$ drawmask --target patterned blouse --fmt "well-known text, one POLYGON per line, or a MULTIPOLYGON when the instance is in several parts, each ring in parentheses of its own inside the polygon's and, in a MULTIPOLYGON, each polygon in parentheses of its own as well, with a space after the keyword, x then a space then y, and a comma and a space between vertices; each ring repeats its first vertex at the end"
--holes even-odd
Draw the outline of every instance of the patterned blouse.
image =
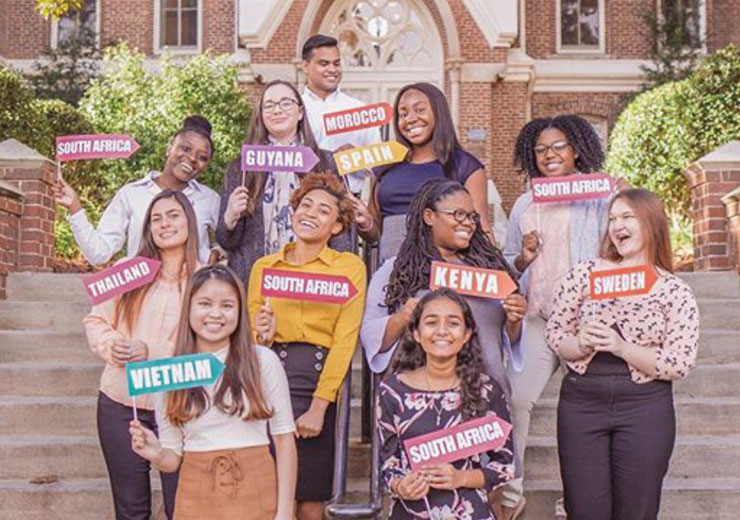
MULTIPOLYGON (((411 471, 407 455, 402 448, 404 440, 441 429, 452 427, 464 422, 461 411, 461 395, 459 389, 440 391, 417 390, 404 383, 393 373, 379 385, 377 420, 378 424, 377 430, 381 444, 380 452, 381 474, 386 489, 390 490, 390 481, 395 478, 402 478, 411 471)), ((391 493, 390 520, 413 519, 436 520, 495 520, 488 504, 487 493, 500 484, 514 477, 513 441, 510 435, 503 447, 497 451, 469 457, 452 463, 457 469, 466 470, 481 469, 485 479, 485 489, 461 488, 454 490, 431 489, 424 500, 406 501, 391 493)), ((503 391, 493 380, 487 379, 480 392, 488 407, 488 414, 494 414, 511 423, 508 404, 503 391)))
MULTIPOLYGON (((574 266, 565 277, 556 292, 552 313, 547 323, 546 342, 556 354, 565 339, 578 336, 581 322, 595 320, 606 325, 616 324, 624 340, 638 347, 656 349, 656 378, 651 377, 630 365, 631 378, 636 383, 645 383, 654 379, 673 380, 685 377, 694 365, 696 360, 699 332, 699 313, 696 300, 689 286, 674 274, 660 273, 657 281, 650 293, 645 295, 595 301, 589 299, 589 274, 596 266, 597 261, 591 260, 574 266)), ((583 358, 567 362, 568 367, 582 375, 595 353, 591 353, 583 358)))

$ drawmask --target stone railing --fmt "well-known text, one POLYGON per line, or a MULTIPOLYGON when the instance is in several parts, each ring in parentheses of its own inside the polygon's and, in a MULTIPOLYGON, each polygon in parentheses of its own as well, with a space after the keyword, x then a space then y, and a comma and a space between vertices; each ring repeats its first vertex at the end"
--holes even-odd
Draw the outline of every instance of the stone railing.
POLYGON ((735 193, 740 186, 740 141, 731 141, 689 166, 684 173, 689 183, 691 195, 695 260, 693 269, 702 271, 727 270, 738 267, 737 244, 733 245, 731 225, 737 226, 737 204, 732 197, 728 198, 728 194, 735 193), (729 217, 732 206, 736 209, 733 217, 729 217))

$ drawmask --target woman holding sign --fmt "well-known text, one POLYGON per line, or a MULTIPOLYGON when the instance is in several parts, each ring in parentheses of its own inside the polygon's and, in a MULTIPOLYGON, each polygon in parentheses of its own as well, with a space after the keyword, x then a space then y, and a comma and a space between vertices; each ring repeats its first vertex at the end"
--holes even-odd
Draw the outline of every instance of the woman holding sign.
POLYGON ((472 155, 464 150, 458 141, 447 101, 443 93, 436 87, 428 83, 418 83, 404 86, 398 93, 394 106, 394 127, 397 140, 411 151, 403 162, 379 168, 369 207, 365 208, 359 201, 355 201, 358 212, 358 230, 364 238, 374 241, 380 240, 380 262, 397 254, 406 232, 405 219, 411 201, 419 186, 429 179, 444 178, 455 180, 464 185, 473 196, 474 206, 480 217, 480 224, 485 234, 492 236, 488 219, 487 179, 483 164, 472 155))
MULTIPOLYGON (((229 254, 228 264, 246 282, 255 260, 264 255, 277 253, 286 244, 295 240, 295 234, 291 225, 291 209, 290 198, 304 174, 288 172, 242 172, 240 158, 232 163, 225 174, 216 237, 218 242, 229 254)), ((306 116, 303 101, 297 90, 290 82, 275 80, 266 84, 256 105, 245 145, 299 145, 309 147, 320 160, 312 171, 330 171, 333 164, 330 153, 319 149, 306 116)), ((349 250, 349 242, 341 245, 340 249, 349 250)))
POLYGON ((424 295, 413 312, 409 326, 402 339, 391 372, 379 386, 377 430, 379 435, 382 479, 392 498, 389 518, 393 520, 466 518, 480 520, 494 520, 488 504, 487 492, 514 476, 514 461, 508 405, 503 389, 484 373, 478 333, 470 308, 463 298, 450 289, 441 289, 424 295), (487 439, 482 435, 458 435, 425 451, 420 445, 418 452, 408 446, 415 439, 430 433, 461 426, 469 421, 487 416, 497 419, 496 434, 487 439), (480 444, 479 449, 465 450, 472 454, 458 458, 448 457, 438 461, 441 457, 467 448, 480 444), (497 447, 481 441, 497 440, 497 447))
MULTIPOLYGON (((128 424, 134 418, 133 401, 127 394, 125 363, 170 357, 174 349, 175 335, 180 314, 182 293, 188 280, 198 267, 198 235, 195 214, 186 196, 178 191, 165 190, 156 195, 144 216, 144 228, 138 255, 163 262, 154 281, 94 307, 89 315, 83 319, 89 343, 94 353, 105 361, 101 382, 97 413, 98 434, 109 474, 117 520, 149 519, 151 512, 151 493, 149 475, 149 462, 132 452, 128 432, 128 424)), ((172 517, 178 475, 161 474, 165 507, 168 518, 172 517)), ((139 421, 155 432, 154 402, 144 395, 136 403, 139 421)))
MULTIPOLYGON (((672 258, 667 217, 658 196, 642 188, 619 192, 610 205, 608 231, 602 243, 600 257, 577 265, 570 270, 556 290, 552 313, 547 324, 547 343, 568 366, 568 373, 563 380, 558 407, 558 446, 566 509, 569 520, 653 520, 658 517, 662 484, 674 445, 676 430, 671 381, 685 377, 694 365, 698 347, 699 319, 697 303, 689 286, 672 273, 672 258), (627 277, 638 284, 624 286, 634 295, 617 298, 604 294, 603 288, 611 285, 607 279, 590 289, 589 279, 609 275, 608 270, 625 269, 636 271, 646 268, 649 273, 657 274, 657 281, 650 288, 649 277, 627 277)), ((616 275, 625 280, 625 271, 616 275)))
MULTIPOLYGON (((380 373, 385 371, 404 331, 409 324, 418 299, 429 290, 433 261, 503 271, 513 279, 517 278, 501 253, 488 239, 481 228, 480 216, 474 208, 473 199, 463 185, 453 180, 434 179, 424 183, 411 202, 407 218, 407 233, 397 256, 386 261, 375 273, 370 283, 361 333, 362 342, 371 370, 380 373)), ((463 296, 471 309, 480 333, 483 360, 488 374, 509 394, 509 386, 504 365, 504 352, 508 353, 508 362, 514 362, 514 351, 518 352, 522 320, 526 312, 526 300, 519 294, 512 294, 498 299, 475 296, 463 296)))
POLYGON ((136 420, 130 423, 131 445, 136 453, 150 461, 162 472, 181 471, 174 519, 245 520, 292 520, 294 516, 294 498, 296 469, 295 430, 290 404, 287 380, 277 356, 268 349, 252 345, 244 288, 236 274, 227 267, 214 264, 195 273, 185 293, 183 309, 178 329, 176 356, 209 353, 225 364, 224 373, 215 384, 170 391, 157 401, 157 418, 160 425, 159 436, 136 420), (271 456, 269 450, 270 437, 275 445, 275 461, 271 456))
POLYGON ((102 214, 96 230, 90 223, 75 191, 67 182, 60 178, 54 189, 55 200, 69 210, 68 219, 76 241, 85 258, 93 265, 104 265, 126 245, 127 256, 132 257, 138 251, 143 228, 146 222, 144 216, 153 198, 164 190, 181 191, 189 200, 197 217, 197 226, 200 263, 208 263, 210 253, 208 227, 215 229, 218 218, 219 197, 217 193, 195 180, 207 169, 214 152, 210 123, 201 116, 188 116, 182 126, 174 135, 167 150, 167 156, 162 172, 151 171, 143 178, 127 184, 118 190, 102 214))
MULTIPOLYGON (((512 407, 518 478, 503 487, 500 502, 508 518, 515 519, 524 508, 523 486, 521 474, 532 409, 558 366, 558 359, 547 347, 544 337, 545 325, 551 311, 552 296, 558 282, 573 265, 597 256, 600 240, 606 228, 608 198, 567 202, 534 203, 531 189, 518 198, 511 211, 504 253, 509 262, 521 276, 520 283, 529 303, 529 308, 522 342, 524 359, 521 371, 509 370, 509 377, 512 387, 512 407)), ((587 121, 575 115, 563 115, 553 118, 537 118, 526 124, 518 135, 515 151, 515 164, 531 179, 563 177, 599 172, 604 160, 604 154, 599 137, 587 121)))
POLYGON ((279 355, 287 371, 298 440, 298 482, 296 496, 298 502, 297 519, 302 520, 320 520, 323 516, 323 502, 331 497, 333 474, 335 418, 337 393, 347 373, 354 352, 363 311, 366 283, 366 268, 361 259, 352 253, 335 251, 328 246, 330 239, 343 232, 352 222, 353 208, 344 185, 335 175, 312 173, 305 177, 291 197, 292 227, 296 236, 295 242, 287 244, 278 253, 260 258, 252 269, 249 286, 249 313, 254 321, 258 339, 273 348, 279 355))

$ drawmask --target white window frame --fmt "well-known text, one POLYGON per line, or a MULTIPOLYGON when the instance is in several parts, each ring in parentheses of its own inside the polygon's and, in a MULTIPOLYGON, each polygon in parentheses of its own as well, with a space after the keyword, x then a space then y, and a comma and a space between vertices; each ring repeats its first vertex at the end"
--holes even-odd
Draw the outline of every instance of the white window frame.
POLYGON ((563 46, 562 41, 561 13, 562 9, 562 0, 556 0, 555 4, 556 12, 556 54, 606 54, 606 20, 605 11, 606 9, 605 0, 598 0, 599 18, 599 42, 598 46, 563 46))
POLYGON ((202 52, 203 44, 203 0, 197 0, 197 45, 184 47, 160 46, 161 36, 161 20, 162 0, 154 0, 154 11, 153 52, 156 55, 160 55, 166 52, 172 54, 196 54, 202 52))
MULTIPOLYGON (((100 47, 101 39, 101 0, 95 0, 96 18, 95 28, 96 44, 100 47)), ((50 47, 57 50, 59 42, 59 20, 52 18, 51 26, 50 47)))

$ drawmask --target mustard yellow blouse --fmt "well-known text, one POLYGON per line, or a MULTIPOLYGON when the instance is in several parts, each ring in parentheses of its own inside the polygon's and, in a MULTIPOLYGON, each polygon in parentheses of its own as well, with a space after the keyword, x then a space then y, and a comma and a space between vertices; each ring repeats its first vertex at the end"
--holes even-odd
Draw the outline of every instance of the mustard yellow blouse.
POLYGON ((276 298, 270 298, 269 304, 276 315, 276 329, 274 341, 279 343, 306 342, 329 349, 329 353, 313 396, 335 402, 337 392, 349 368, 356 346, 363 313, 366 288, 366 268, 361 259, 353 253, 341 252, 325 247, 316 258, 303 265, 293 264, 286 260, 286 253, 296 246, 290 242, 278 253, 261 257, 252 267, 248 289, 248 307, 251 325, 265 299, 261 293, 262 275, 264 268, 275 268, 296 271, 346 276, 358 291, 351 299, 343 304, 276 298))

